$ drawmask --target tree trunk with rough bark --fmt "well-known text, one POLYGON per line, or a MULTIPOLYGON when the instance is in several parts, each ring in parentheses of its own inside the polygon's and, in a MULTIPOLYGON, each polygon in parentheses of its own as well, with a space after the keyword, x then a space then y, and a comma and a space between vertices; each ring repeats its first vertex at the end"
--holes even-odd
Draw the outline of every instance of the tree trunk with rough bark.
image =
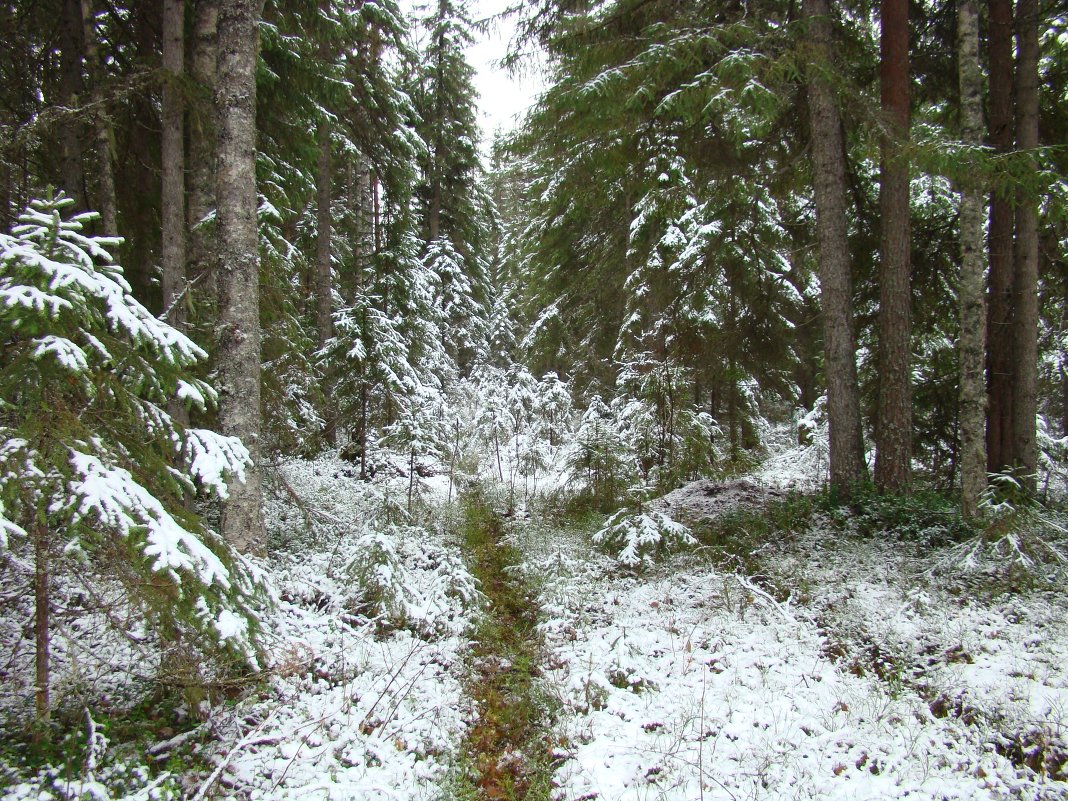
POLYGON ((822 74, 832 69, 832 30, 828 0, 804 0, 803 9, 814 59, 808 78, 808 96, 811 156, 814 184, 821 293, 824 321, 825 370, 827 386, 830 435, 830 483, 839 493, 848 495, 852 486, 866 478, 860 415, 852 307, 852 280, 847 237, 845 154, 840 117, 832 87, 822 74))
POLYGON ((60 48, 59 104, 72 113, 62 117, 59 123, 60 161, 62 188, 68 196, 74 199, 77 212, 86 210, 82 159, 83 153, 82 128, 80 116, 74 111, 80 106, 83 87, 82 62, 84 51, 82 13, 80 0, 62 0, 62 16, 59 22, 60 48))
POLYGON ((363 158, 359 161, 358 184, 358 224, 356 268, 358 272, 357 285, 362 285, 363 277, 371 265, 375 250, 375 234, 374 203, 372 195, 375 190, 371 166, 367 159, 363 158))
POLYGON ((184 99, 181 84, 184 79, 184 0, 163 0, 163 72, 161 147, 162 284, 163 306, 169 322, 180 330, 184 330, 186 318, 184 295, 186 287, 186 235, 184 129, 184 99))
POLYGON ((879 385, 876 436, 875 482, 880 491, 897 492, 907 491, 910 478, 912 427, 910 335, 911 331, 909 166, 903 151, 909 132, 910 109, 907 0, 881 0, 881 56, 880 79, 884 132, 881 138, 880 213, 882 227, 880 248, 879 367, 879 385))
POLYGON ((332 226, 331 211, 333 178, 330 127, 328 123, 322 122, 318 132, 319 152, 318 156, 316 182, 317 215, 316 266, 314 286, 316 301, 316 317, 318 344, 321 349, 333 335, 332 301, 333 281, 332 258, 332 226))
POLYGON ((48 529, 43 522, 38 521, 33 532, 35 565, 34 580, 35 615, 35 712, 38 723, 48 723, 50 716, 50 546, 48 529))
MULTIPOLYGON (((995 191, 991 197, 988 247, 990 267, 988 299, 987 355, 986 360, 988 405, 987 416, 987 472, 1001 472, 1013 464, 1013 363, 1012 308, 1014 211, 1010 198, 995 191)), ((990 0, 988 47, 989 75, 989 103, 988 107, 989 141, 999 154, 1013 150, 1013 87, 1012 0, 990 0)))
MULTIPOLYGON (((986 320, 984 289, 984 213, 982 189, 977 185, 962 186, 959 218, 961 257, 959 295, 960 433, 961 509, 964 519, 972 519, 977 515, 980 496, 986 485, 986 453, 985 430, 986 392, 983 372, 986 320)), ((982 73, 979 58, 979 16, 976 0, 961 0, 958 6, 958 74, 960 94, 961 135, 965 144, 978 148, 983 144, 982 73)))
POLYGON ((95 206, 101 217, 101 227, 105 236, 118 236, 116 191, 112 153, 112 137, 110 121, 102 88, 104 69, 99 53, 99 44, 96 32, 94 3, 90 0, 80 0, 86 63, 91 85, 90 92, 93 126, 93 147, 96 160, 95 170, 98 195, 95 206))
POLYGON ((216 84, 218 5, 217 0, 195 0, 193 18, 189 73, 197 88, 188 110, 188 169, 187 224, 189 232, 187 274, 211 299, 215 299, 215 252, 213 238, 207 225, 202 223, 215 207, 215 140, 216 128, 213 98, 216 84))
POLYGON ((218 118, 217 171, 216 189, 219 262, 219 317, 217 330, 220 398, 219 421, 223 434, 241 437, 254 462, 247 468, 244 483, 233 482, 223 506, 221 524, 223 537, 241 551, 263 551, 260 455, 261 412, 258 230, 257 225, 256 150, 256 75, 260 0, 220 0, 218 24, 218 68, 216 98, 218 118))
MULTIPOLYGON (((1013 353, 1014 373, 1013 441, 1015 462, 1023 471, 1027 488, 1034 493, 1038 461, 1037 430, 1038 397, 1039 255, 1038 209, 1036 199, 1021 191, 1018 196, 1016 214, 1015 263, 1013 288, 1014 308, 1013 353)), ((1039 146, 1039 10, 1037 0, 1017 0, 1017 19, 1016 139, 1018 150, 1033 154, 1039 146)), ((1037 164, 1032 157, 1033 168, 1037 170, 1037 164)))
MULTIPOLYGON (((324 120, 320 125, 318 133, 319 152, 318 156, 316 182, 317 212, 317 247, 315 278, 316 316, 318 345, 321 350, 334 335, 333 320, 332 220, 331 214, 333 179, 330 125, 324 120)), ((324 440, 331 445, 336 444, 336 417, 332 400, 331 380, 328 375, 322 386, 324 401, 324 440)))

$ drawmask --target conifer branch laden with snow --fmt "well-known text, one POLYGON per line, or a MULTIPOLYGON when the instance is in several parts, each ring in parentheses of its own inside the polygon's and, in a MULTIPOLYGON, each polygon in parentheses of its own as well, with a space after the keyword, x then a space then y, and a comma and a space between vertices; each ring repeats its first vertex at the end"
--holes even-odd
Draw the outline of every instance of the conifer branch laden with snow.
POLYGON ((662 557, 672 550, 694 546, 698 543, 687 527, 661 512, 651 511, 633 513, 628 509, 623 509, 610 517, 603 528, 593 535, 593 542, 605 549, 625 568, 636 569, 649 566, 657 558, 662 557))
POLYGON ((48 591, 60 571, 77 571, 85 581, 120 581, 131 606, 140 609, 162 640, 178 636, 207 652, 256 666, 256 585, 244 565, 186 504, 198 493, 225 499, 230 480, 242 480, 251 460, 239 439, 183 425, 168 412, 169 400, 202 411, 216 404, 216 391, 190 372, 207 354, 186 336, 154 316, 134 298, 120 267, 112 262, 110 251, 120 240, 86 235, 82 230, 93 214, 62 215, 72 201, 60 195, 32 202, 10 234, 0 234, 0 327, 3 344, 0 382, 0 554, 34 553, 38 578, 38 717, 48 714, 48 591))

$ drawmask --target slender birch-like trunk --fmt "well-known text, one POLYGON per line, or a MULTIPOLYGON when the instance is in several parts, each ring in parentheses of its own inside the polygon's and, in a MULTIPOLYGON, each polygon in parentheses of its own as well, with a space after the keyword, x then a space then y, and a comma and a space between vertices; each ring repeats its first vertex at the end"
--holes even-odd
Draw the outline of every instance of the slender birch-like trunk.
MULTIPOLYGON (((986 392, 983 372, 986 328, 986 311, 984 291, 984 211, 983 194, 979 185, 962 186, 959 218, 961 257, 959 292, 960 432, 961 512, 967 520, 977 515, 979 498, 986 485, 987 462, 985 432, 986 392)), ((960 0, 958 7, 958 76, 959 82, 961 131, 963 143, 978 148, 983 144, 982 75, 979 57, 979 18, 976 0, 960 0)))

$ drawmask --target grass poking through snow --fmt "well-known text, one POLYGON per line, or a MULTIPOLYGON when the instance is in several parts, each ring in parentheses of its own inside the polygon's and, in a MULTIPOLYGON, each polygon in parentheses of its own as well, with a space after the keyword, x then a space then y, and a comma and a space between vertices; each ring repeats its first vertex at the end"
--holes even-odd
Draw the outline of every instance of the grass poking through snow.
POLYGON ((471 569, 480 582, 487 599, 486 609, 479 623, 469 656, 471 671, 468 693, 475 705, 478 718, 470 725, 464 747, 464 765, 457 771, 449 789, 456 798, 498 800, 549 799, 551 794, 552 753, 553 743, 550 735, 551 701, 539 687, 541 639, 537 630, 538 608, 533 594, 514 570, 522 556, 504 541, 504 523, 481 495, 473 494, 466 499, 462 534, 471 569))

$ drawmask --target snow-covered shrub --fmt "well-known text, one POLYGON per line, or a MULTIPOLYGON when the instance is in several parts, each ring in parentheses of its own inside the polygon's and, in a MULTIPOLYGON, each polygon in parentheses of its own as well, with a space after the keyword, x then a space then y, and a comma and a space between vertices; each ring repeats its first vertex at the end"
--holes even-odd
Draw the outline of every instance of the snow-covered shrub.
POLYGON ((593 542, 605 549, 624 567, 634 569, 650 565, 654 559, 663 557, 672 551, 698 544, 688 527, 657 511, 638 512, 634 513, 624 509, 611 516, 606 522, 605 526, 593 535, 593 542))
POLYGON ((599 397, 595 395, 584 413, 577 432, 566 453, 566 460, 570 484, 579 488, 595 505, 604 510, 617 507, 629 489, 637 483, 639 476, 639 464, 632 444, 620 430, 617 418, 612 409, 599 397))
POLYGON ((825 483, 829 475, 829 426, 826 407, 827 395, 821 395, 810 410, 798 409, 791 444, 766 459, 757 473, 761 480, 779 486, 792 486, 804 489, 813 489, 825 483))
POLYGON ((123 755, 119 749, 112 749, 103 725, 97 722, 89 712, 84 711, 84 729, 73 732, 61 746, 69 764, 43 767, 31 775, 17 777, 0 773, 0 786, 4 786, 3 801, 121 801, 168 801, 182 797, 181 780, 167 770, 157 774, 127 752, 123 755), (72 773, 70 759, 75 752, 82 756, 80 769, 72 773))
POLYGON ((1045 499, 1062 499, 1068 496, 1068 436, 1058 438, 1052 433, 1049 422, 1045 416, 1038 416, 1037 439, 1039 450, 1039 462, 1038 477, 1041 496, 1045 499))
POLYGON ((370 617, 377 617, 395 627, 404 626, 407 617, 406 576, 396 545, 396 534, 391 535, 384 532, 365 530, 356 543, 356 555, 347 568, 359 588, 360 611, 370 617))
POLYGON ((450 614, 457 604, 463 609, 473 608, 483 600, 476 581, 458 555, 429 542, 423 529, 410 526, 387 526, 378 531, 367 526, 354 546, 346 571, 355 581, 359 591, 357 596, 358 612, 378 620, 380 629, 410 628, 420 636, 431 637, 453 632, 450 614))
POLYGON ((168 401, 203 410, 217 402, 215 390, 190 372, 207 354, 183 334, 155 317, 138 302, 108 250, 118 242, 81 233, 89 213, 64 219, 60 211, 73 202, 61 196, 32 203, 10 235, 0 234, 0 531, 0 554, 36 566, 38 608, 47 608, 49 590, 61 580, 81 581, 91 596, 99 581, 119 582, 128 600, 162 639, 255 665, 255 584, 246 565, 187 505, 198 491, 225 498, 230 477, 242 478, 249 454, 238 439, 181 424, 168 413, 168 401))
POLYGON ((716 446, 716 440, 722 433, 716 421, 708 413, 681 399, 692 380, 688 370, 673 362, 658 360, 648 353, 642 353, 626 364, 618 379, 619 394, 611 405, 621 432, 634 450, 644 481, 662 488, 672 488, 681 482, 709 476, 722 456, 716 446))
POLYGON ((423 259, 425 267, 435 278, 434 307, 442 323, 441 328, 446 340, 445 349, 457 363, 469 360, 486 337, 485 324, 486 311, 476 299, 478 292, 470 276, 475 272, 448 238, 439 238, 428 243, 423 259))
POLYGON ((549 447, 554 448, 560 444, 564 434, 570 427, 570 418, 573 406, 573 401, 569 384, 561 380, 556 372, 549 372, 542 376, 538 384, 538 393, 537 404, 539 420, 539 435, 547 439, 549 447))
POLYGON ((990 523, 984 531, 957 546, 947 557, 957 569, 965 573, 980 573, 1002 575, 1012 578, 1035 580, 1062 581, 1068 573, 1068 521, 1056 519, 1055 514, 1033 499, 1017 475, 1008 472, 993 475, 980 500, 980 512, 990 523))

